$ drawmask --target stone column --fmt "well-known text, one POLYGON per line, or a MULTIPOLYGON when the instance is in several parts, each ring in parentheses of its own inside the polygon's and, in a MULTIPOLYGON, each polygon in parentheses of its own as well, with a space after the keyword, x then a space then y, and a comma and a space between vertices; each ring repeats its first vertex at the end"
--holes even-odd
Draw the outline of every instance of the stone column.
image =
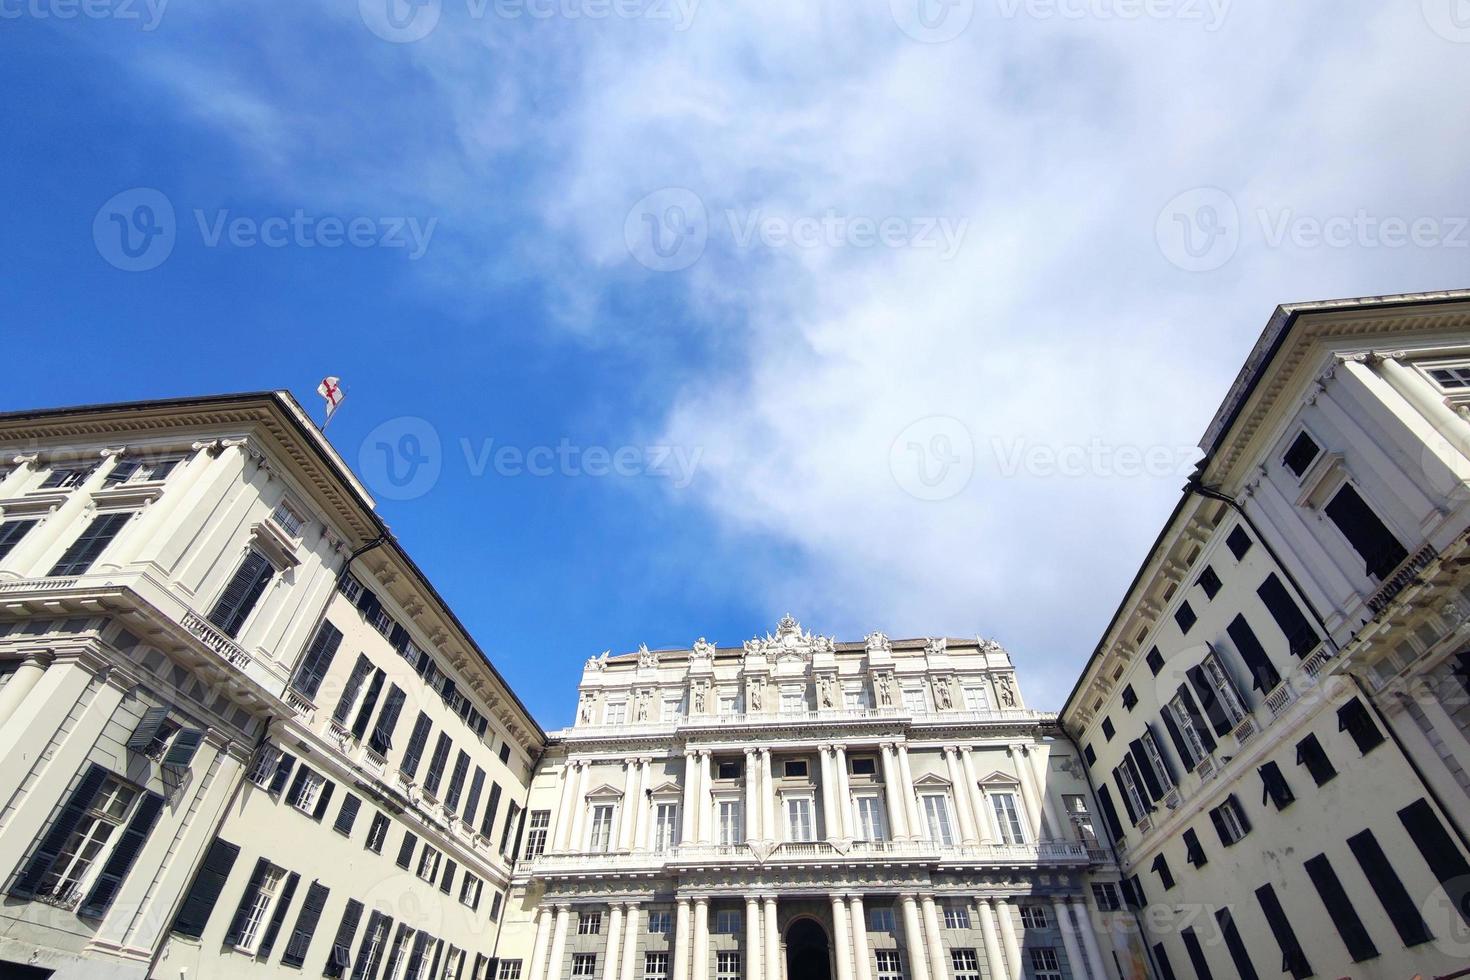
POLYGON ((1002 944, 1005 952, 1010 980, 1022 980, 1023 973, 1020 946, 1018 941, 1010 904, 1002 899, 995 899, 995 908, 1002 944))
POLYGON ((840 836, 835 809, 835 775, 832 763, 832 747, 828 745, 820 745, 819 750, 821 769, 821 795, 824 838, 830 840, 840 836))
POLYGON ((745 798, 744 803, 745 837, 747 844, 753 844, 761 839, 761 803, 759 795, 759 776, 760 754, 758 750, 749 747, 745 748, 745 798))
POLYGON ((632 847, 636 850, 646 850, 648 846, 648 829, 651 807, 649 800, 650 785, 652 778, 652 758, 644 757, 639 760, 639 775, 637 795, 635 802, 636 814, 632 847))
POLYGON ((895 840, 910 839, 902 793, 902 775, 898 767, 895 746, 891 743, 883 743, 880 747, 883 765, 885 797, 888 811, 891 837, 895 840))
POLYGON ((992 829, 992 822, 987 811, 987 801, 979 788, 977 775, 974 766, 972 746, 960 746, 961 769, 966 781, 966 794, 970 800, 974 817, 975 829, 978 842, 983 844, 992 842, 995 838, 992 829))
POLYGON ((980 921, 987 965, 987 976, 992 980, 998 980, 1009 975, 998 937, 993 899, 981 897, 979 904, 980 921))
POLYGON ((537 911, 535 937, 530 959, 528 980, 545 980, 546 959, 555 912, 550 907, 542 907, 537 911))
MULTIPOLYGON (((762 841, 774 841, 776 827, 775 816, 775 792, 771 767, 770 750, 763 747, 760 751, 760 771, 762 818, 762 841)), ((778 980, 772 974, 766 980, 778 980)))
POLYGON ((920 899, 924 929, 926 934, 926 948, 934 980, 947 980, 949 973, 945 955, 942 932, 935 900, 931 894, 923 894, 920 899))
POLYGON ((613 904, 609 910, 609 922, 606 947, 604 957, 603 980, 618 980, 620 945, 622 939, 623 917, 623 909, 621 905, 613 904))
POLYGON ((931 980, 929 961, 919 916, 916 899, 913 894, 904 894, 899 897, 903 917, 905 941, 910 961, 910 975, 913 980, 931 980))
POLYGON ((621 959, 621 969, 620 980, 639 980, 642 972, 638 970, 637 955, 640 933, 640 908, 637 902, 628 902, 626 906, 626 911, 621 959))
POLYGON ((1062 938, 1068 960, 1068 968, 1074 980, 1087 980, 1091 975, 1083 956, 1069 911, 1067 902, 1059 898, 1053 902, 1053 910, 1057 923, 1057 928, 1062 938))
POLYGON ((1041 810, 1031 778, 1030 766, 1019 745, 1008 745, 1007 752, 1017 773, 1021 788, 1022 802, 1026 811, 1026 820, 1029 826, 1029 836, 1032 841, 1040 841, 1042 837, 1041 810))
POLYGON ((561 980, 566 941, 570 920, 570 909, 567 904, 556 905, 556 916, 550 952, 548 958, 548 980, 561 980))
POLYGON ((710 980, 710 971, 709 898, 705 895, 695 898, 694 908, 692 980, 710 980))
POLYGON ((853 952, 848 933, 849 914, 846 898, 840 895, 833 895, 830 900, 833 924, 833 943, 836 960, 835 971, 837 980, 853 980, 854 965, 853 960, 853 952))
POLYGON ((1077 897, 1073 902, 1073 911, 1086 953, 1091 962, 1088 968, 1090 974, 1101 979, 1106 977, 1103 955, 1098 942, 1088 907, 1083 899, 1077 897))
POLYGON ((839 837, 849 840, 856 836, 852 799, 848 775, 848 765, 845 746, 837 744, 834 748, 834 764, 837 775, 837 804, 839 820, 839 837))
POLYGON ((683 795, 681 822, 680 843, 687 845, 695 842, 698 784, 698 753, 692 749, 686 749, 684 754, 683 795))
POLYGON ((26 699, 48 667, 53 658, 49 652, 34 652, 26 655, 23 661, 0 692, 0 728, 26 699))
POLYGON ((675 920, 675 931, 673 946, 672 980, 689 980, 690 928, 690 898, 680 896, 677 900, 675 920))
POLYGON ((766 955, 764 980, 782 980, 782 966, 780 958, 780 938, 777 908, 777 899, 773 896, 763 897, 764 909, 763 929, 766 955))
POLYGON ((966 845, 975 845, 978 841, 978 837, 970 793, 967 790, 968 782, 963 774, 959 759, 958 747, 944 747, 943 752, 952 789, 961 837, 961 842, 966 845))
POLYGON ((870 955, 867 940, 867 925, 862 895, 852 895, 849 901, 851 916, 853 951, 855 966, 855 980, 871 980, 872 973, 870 963, 870 955))
POLYGON ((713 844, 715 836, 712 790, 711 763, 711 754, 709 750, 700 750, 699 783, 697 800, 698 808, 698 837, 701 844, 713 844))
MULTIPOLYGON (((762 980, 763 973, 762 966, 764 955, 760 937, 761 911, 758 896, 747 895, 745 899, 745 941, 744 946, 745 980, 762 980)), ((749 759, 750 750, 746 750, 749 759)))
MULTIPOLYGON (((45 577, 66 547, 54 549, 64 536, 74 536, 98 514, 89 511, 93 492, 100 488, 106 475, 116 464, 118 456, 110 450, 101 454, 101 460, 82 483, 69 491, 66 499, 51 511, 16 544, 6 558, 6 565, 24 577, 45 577)), ((137 522, 131 519, 117 536, 120 540, 137 522)), ((75 465, 87 465, 88 459, 77 459, 75 465)))
POLYGON ((900 742, 897 746, 898 763, 901 775, 901 790, 908 825, 912 839, 921 839, 927 836, 925 826, 920 817, 906 744, 900 742))

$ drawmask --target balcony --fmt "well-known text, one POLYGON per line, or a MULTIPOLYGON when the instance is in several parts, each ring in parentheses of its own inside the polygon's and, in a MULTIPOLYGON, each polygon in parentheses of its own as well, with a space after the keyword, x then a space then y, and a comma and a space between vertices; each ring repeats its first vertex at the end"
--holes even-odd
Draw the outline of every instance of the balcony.
POLYGON ((1410 555, 1386 577, 1378 590, 1369 597, 1366 604, 1376 617, 1392 602, 1395 597, 1414 581, 1418 573, 1433 561, 1437 555, 1436 549, 1431 545, 1426 544, 1417 551, 1410 555))
POLYGON ((687 716, 681 715, 672 719, 615 724, 583 723, 549 733, 553 739, 582 739, 636 736, 672 736, 689 733, 758 728, 775 728, 786 729, 846 723, 859 724, 866 722, 904 724, 915 726, 1045 724, 1055 722, 1057 714, 1026 709, 997 709, 982 711, 959 710, 915 713, 896 706, 881 708, 836 708, 816 710, 749 712, 687 716))

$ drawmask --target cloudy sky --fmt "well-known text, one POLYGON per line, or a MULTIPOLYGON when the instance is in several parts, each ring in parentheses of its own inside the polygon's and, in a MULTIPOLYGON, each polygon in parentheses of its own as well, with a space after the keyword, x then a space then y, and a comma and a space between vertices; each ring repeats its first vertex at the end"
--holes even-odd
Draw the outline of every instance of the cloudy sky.
POLYGON ((1469 270, 1470 6, 1460 0, 1268 4, 1207 0, 416 0, 313 0, 269 6, 225 0, 0 0, 0 76, 4 81, 0 311, 14 349, 4 409, 281 386, 313 406, 319 377, 341 375, 349 399, 328 434, 378 493, 384 514, 548 728, 570 721, 580 661, 605 649, 741 642, 788 612, 827 635, 994 635, 1011 649, 1032 705, 1058 708, 1189 472, 1199 436, 1273 307, 1281 302, 1465 286, 1469 270))

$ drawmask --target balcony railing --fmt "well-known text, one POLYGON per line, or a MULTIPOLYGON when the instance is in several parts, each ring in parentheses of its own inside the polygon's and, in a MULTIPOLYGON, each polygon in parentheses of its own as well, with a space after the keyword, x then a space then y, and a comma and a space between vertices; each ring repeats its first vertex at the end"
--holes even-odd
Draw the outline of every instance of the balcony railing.
POLYGON ((1296 693, 1288 679, 1284 679, 1266 695, 1265 703, 1273 718, 1279 717, 1296 699, 1296 693))
POLYGON ((1410 555, 1386 577, 1383 583, 1375 593, 1367 599, 1367 605, 1375 616, 1382 612, 1404 588, 1411 584, 1418 572, 1429 565, 1438 554, 1433 545, 1426 544, 1417 551, 1410 555))
POLYGON ((1255 720, 1253 715, 1247 713, 1231 732, 1238 745, 1243 746, 1258 732, 1255 720))
POLYGON ((192 610, 186 610, 182 618, 182 625, 197 638, 233 665, 243 670, 247 669, 253 661, 251 655, 230 638, 192 610))
POLYGON ((1044 723, 1055 721, 1057 714, 1027 709, 957 710, 913 713, 898 706, 879 708, 838 708, 815 710, 752 712, 700 715, 680 715, 675 718, 611 724, 588 722, 548 733, 554 738, 605 736, 674 734, 683 731, 700 731, 723 728, 816 724, 832 722, 893 721, 920 725, 957 724, 1044 723))

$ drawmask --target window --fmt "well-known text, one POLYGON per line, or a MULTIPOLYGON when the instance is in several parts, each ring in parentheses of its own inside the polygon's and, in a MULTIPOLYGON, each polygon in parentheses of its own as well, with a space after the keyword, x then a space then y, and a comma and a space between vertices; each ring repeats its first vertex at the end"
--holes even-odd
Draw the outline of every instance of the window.
POLYGON ((1351 484, 1342 487, 1324 509, 1325 513, 1364 561, 1366 574, 1380 581, 1388 577, 1407 556, 1405 548, 1361 497, 1351 484))
MULTIPOLYGON (((502 893, 495 891, 493 895, 492 903, 490 911, 490 919, 495 922, 499 922, 502 905, 502 893)), ((477 888, 476 897, 476 903, 475 907, 478 908, 480 892, 477 888)))
POLYGON ((1165 761, 1153 729, 1151 725, 1147 725, 1138 742, 1144 749, 1142 762, 1146 762, 1149 770, 1161 791, 1166 787, 1172 787, 1175 782, 1165 761))
POLYGON ((1269 762, 1258 768, 1258 773, 1262 779, 1263 787, 1262 803, 1269 799, 1278 810, 1283 810, 1296 799, 1276 762, 1269 762))
POLYGON ((944 909, 944 927, 948 929, 970 929, 970 918, 967 906, 956 904, 945 904, 944 909))
POLYGON ((1111 741, 1116 732, 1114 725, 1109 717, 1103 717, 1101 724, 1101 731, 1106 741, 1111 741))
POLYGON ((1156 676, 1160 673, 1164 666, 1164 659, 1156 646, 1150 649, 1146 657, 1146 662, 1152 674, 1156 676))
POLYGON ((721 694, 718 701, 718 710, 721 715, 732 715, 737 713, 737 696, 734 694, 721 694))
POLYGON ((1024 928, 1044 929, 1049 927, 1048 915, 1044 906, 1023 905, 1020 909, 1020 919, 1024 928))
POLYGON ((1255 889, 1256 896, 1282 954, 1282 970, 1290 972, 1295 980, 1302 980, 1313 975, 1313 971, 1278 898, 1272 886, 1268 884, 1255 889))
POLYGON ((420 711, 400 764, 400 769, 406 778, 411 779, 415 776, 424 750, 431 727, 430 719, 425 712, 420 711))
POLYGON ((1126 686, 1122 689, 1121 698, 1124 708, 1130 711, 1135 707, 1138 702, 1138 698, 1131 684, 1126 686))
POLYGON ((1186 829, 1182 836, 1185 845, 1187 862, 1198 868, 1207 863, 1207 859, 1204 853, 1196 832, 1192 829, 1186 829))
POLYGON ((290 768, 294 763, 294 757, 283 753, 278 747, 267 743, 258 750, 246 775, 249 781, 262 788, 277 793, 282 786, 273 785, 278 781, 284 786, 284 780, 289 776, 290 768), (284 775, 279 773, 284 766, 284 775))
POLYGON ((238 855, 239 847, 221 838, 212 841, 188 891, 172 925, 172 931, 198 940, 203 931, 238 855))
POLYGON ((1097 848, 1099 844, 1093 821, 1084 796, 1080 794, 1063 794, 1062 799, 1064 812, 1072 824, 1078 839, 1090 848, 1097 848))
POLYGON ((1446 390, 1456 390, 1470 387, 1470 368, 1464 367, 1444 367, 1428 369, 1427 372, 1434 381, 1446 390))
POLYGON ((447 734, 441 732, 438 737, 434 751, 424 778, 423 788, 425 792, 432 795, 437 794, 447 762, 451 746, 450 740, 447 734))
POLYGON ((625 701, 616 701, 614 702, 607 702, 605 710, 605 723, 609 725, 621 725, 625 723, 627 706, 625 701))
POLYGON ((681 697, 664 698, 662 702, 662 711, 661 718, 664 720, 674 720, 682 717, 682 707, 683 699, 681 697))
POLYGON ((287 802, 301 812, 318 819, 323 815, 321 811, 329 800, 331 794, 327 789, 328 781, 322 776, 303 765, 298 770, 290 791, 287 796, 287 802))
POLYGON ((906 711, 912 714, 923 714, 927 713, 928 708, 923 689, 918 687, 905 687, 902 691, 902 700, 906 711))
POLYGON ((88 771, 26 867, 26 878, 39 873, 39 886, 26 885, 24 890, 33 895, 53 898, 69 905, 80 897, 84 879, 106 851, 114 847, 142 791, 99 768, 93 768, 88 771), (50 845, 65 832, 59 852, 45 853, 50 845), (48 867, 43 869, 36 859, 50 859, 48 867), (71 832, 65 834, 67 824, 73 821, 71 832))
POLYGON ((43 489, 59 488, 68 489, 81 485, 95 468, 94 464, 85 466, 54 466, 39 486, 43 489))
POLYGON ((331 665, 344 634, 329 622, 323 621, 313 639, 292 682, 292 687, 299 693, 309 699, 315 698, 321 682, 331 665))
POLYGON ((966 686, 963 690, 964 701, 966 710, 976 712, 982 712, 990 710, 990 704, 987 692, 983 686, 966 686))
POLYGON ((1197 621, 1197 617, 1188 602, 1186 601, 1181 603, 1180 607, 1175 612, 1174 617, 1176 622, 1182 634, 1187 634, 1192 627, 1197 621))
POLYGON ((1419 905, 1409 894, 1371 831, 1366 830, 1349 838, 1347 843, 1369 883, 1388 915, 1405 946, 1412 947, 1428 941, 1433 938, 1420 913, 1419 905))
POLYGON ((902 980, 903 974, 900 955, 897 950, 875 950, 874 954, 876 962, 878 980, 902 980))
POLYGON ((468 753, 461 749, 457 753, 454 767, 444 801, 447 808, 451 810, 457 810, 461 799, 464 786, 468 773, 470 760, 468 753))
POLYGON ((478 909, 483 887, 483 881, 466 870, 461 883, 458 902, 472 909, 478 909))
POLYGON ((1019 817, 1015 795, 1009 792, 989 793, 1003 842, 1009 844, 1018 844, 1025 843, 1025 837, 1019 817))
POLYGON ((648 933, 653 934, 669 934, 672 930, 672 914, 668 911, 650 911, 648 921, 648 933))
POLYGON ((1159 875, 1161 883, 1166 891, 1172 889, 1175 883, 1171 870, 1164 855, 1160 854, 1155 857, 1150 869, 1159 875))
POLYGON ((271 518, 289 537, 300 538, 305 521, 301 514, 288 502, 283 500, 278 502, 272 513, 271 518))
POLYGON ((954 842, 947 797, 941 794, 926 794, 921 797, 926 825, 931 841, 944 846, 951 846, 954 842))
POLYGON ((1347 731, 1353 739, 1363 756, 1385 741, 1385 737, 1374 722, 1367 708, 1360 699, 1355 697, 1338 709, 1339 731, 1347 731))
POLYGON ((1361 962, 1378 956, 1379 952, 1365 928, 1329 861, 1324 854, 1320 854, 1304 863, 1305 869, 1354 962, 1361 962))
POLYGON ((1159 966, 1161 976, 1161 980, 1176 980, 1176 976, 1173 971, 1164 946, 1162 943, 1155 943, 1152 948, 1156 960, 1159 966))
POLYGON ((678 822, 678 804, 671 802, 657 803, 655 815, 654 840, 654 851, 661 853, 671 850, 677 842, 678 822))
POLYGON ((1084 760, 1089 767, 1095 765, 1096 761, 1096 754, 1091 745, 1086 743, 1083 748, 1084 760))
MULTIPOLYGON (((396 685, 391 685, 389 693, 385 700, 369 739, 369 747, 380 760, 384 759, 392 746, 392 735, 396 727, 406 695, 404 691, 396 685)), ((362 716, 366 717, 367 711, 362 716)))
POLYGON ((722 950, 717 952, 716 961, 716 968, 717 980, 738 980, 742 977, 741 966, 741 955, 739 951, 729 950, 722 950))
POLYGON ((718 800, 718 812, 719 844, 729 846, 741 843, 744 839, 742 824, 742 803, 737 799, 718 800))
POLYGON ((592 807, 592 822, 589 849, 594 852, 605 852, 610 848, 612 827, 614 812, 614 807, 609 804, 599 804, 592 807))
POLYGON ((884 807, 882 799, 876 795, 862 795, 854 798, 860 839, 872 841, 882 841, 887 839, 884 807))
POLYGON ((1033 980, 1061 980, 1062 976, 1057 955, 1055 949, 1051 947, 1033 947, 1029 951, 1033 980))
POLYGON ((390 822, 389 818, 384 814, 375 812, 365 843, 365 848, 375 853, 381 854, 390 822))
POLYGON ((669 973, 669 954, 664 952, 646 952, 644 959, 644 980, 667 980, 669 973))
POLYGON ((1427 800, 1421 799, 1397 812, 1401 822, 1432 872, 1453 901, 1457 901, 1461 917, 1470 922, 1470 903, 1465 899, 1466 887, 1470 882, 1470 865, 1462 856, 1427 800))
POLYGON ((974 948, 957 948, 951 950, 951 961, 953 969, 953 980, 980 980, 978 957, 974 948))
POLYGON ((1248 820, 1237 798, 1231 793, 1221 805, 1210 810, 1210 816, 1223 846, 1231 846, 1248 834, 1251 828, 1248 820))
MULTIPOLYGON (((1199 668, 1203 673, 1214 696, 1214 703, 1224 720, 1227 731, 1240 723, 1245 717, 1246 713, 1233 682, 1216 654, 1212 653, 1205 657, 1199 668)), ((1221 723, 1216 721, 1217 734, 1220 734, 1221 723)), ((1210 714, 1210 705, 1206 703, 1206 712, 1210 714)), ((1208 692, 1200 691, 1202 698, 1208 692)))
POLYGON ((265 556, 256 550, 251 549, 224 588, 208 616, 210 621, 229 637, 237 637, 244 623, 255 606, 275 573, 275 568, 265 556))
POLYGON ((346 794, 340 807, 333 829, 337 832, 350 836, 357 815, 361 805, 361 799, 351 794, 346 794))
POLYGON ((802 796, 785 798, 788 821, 788 840, 795 842, 814 841, 811 798, 802 796))
POLYGON ((1184 927, 1180 933, 1196 975, 1197 980, 1212 980, 1213 976, 1210 969, 1197 935, 1192 927, 1184 927))
POLYGON ((243 895, 226 942, 236 948, 254 954, 265 931, 265 925, 280 888, 286 877, 286 871, 261 858, 243 895))
POLYGON ((1231 552, 1238 561, 1242 559, 1249 550, 1253 543, 1251 538, 1242 526, 1237 525, 1228 535, 1226 543, 1231 552))
POLYGON ((1208 600, 1212 600, 1218 593, 1222 587, 1222 583, 1218 575, 1210 565, 1206 565, 1197 579, 1197 583, 1205 593, 1208 600))
POLYGON ((1269 692, 1280 684, 1281 678, 1273 663, 1244 616, 1237 614, 1227 628, 1227 632, 1252 678, 1252 688, 1264 694, 1269 692))
POLYGON ((572 968, 571 975, 575 978, 593 978, 596 974, 596 953, 578 953, 572 955, 572 968))
POLYGON ((357 953, 353 971, 353 977, 376 977, 383 950, 387 943, 389 930, 392 920, 381 912, 373 911, 369 917, 369 921, 357 953))
POLYGON ((808 764, 806 759, 793 759, 791 760, 785 760, 783 764, 783 773, 785 778, 806 778, 808 775, 808 764))
POLYGON ((876 932, 887 932, 892 933, 896 931, 896 922, 894 910, 889 906, 876 906, 868 909, 869 931, 876 932))
POLYGON ((0 524, 0 559, 4 558, 15 546, 39 521, 33 519, 7 521, 0 524))
POLYGON ((849 758, 849 770, 852 775, 876 775, 877 769, 877 763, 875 758, 870 756, 854 756, 849 758))
POLYGON ((1257 590, 1258 596, 1287 640, 1289 650, 1294 656, 1302 657, 1311 652, 1319 644, 1319 636, 1276 573, 1271 573, 1257 590))
MULTIPOLYGON (((509 763, 511 749, 509 743, 502 743, 498 755, 499 760, 504 764, 508 765, 509 763)), ((483 735, 483 728, 480 728, 480 734, 483 735)))
POLYGON ((545 851, 550 823, 550 810, 531 811, 528 826, 529 830, 525 855, 528 860, 541 855, 545 851))
POLYGON ((1238 975, 1244 979, 1258 977, 1235 922, 1231 908, 1218 908, 1215 913, 1216 921, 1238 975))
POLYGON ((418 840, 416 835, 409 831, 405 831, 395 863, 400 867, 406 870, 411 866, 413 854, 418 840))
POLYGON ((511 960, 507 959, 501 961, 498 976, 498 980, 521 980, 522 970, 522 960, 518 959, 511 960))
POLYGON ((579 913, 578 918, 577 931, 578 935, 601 935, 602 917, 601 911, 579 913))
POLYGON ((781 693, 780 710, 784 713, 795 713, 804 712, 807 708, 805 691, 798 689, 783 689, 781 693))
POLYGON ((735 760, 725 760, 718 762, 716 769, 716 778, 722 780, 734 780, 740 778, 741 774, 741 765, 739 761, 735 760))
POLYGON ((131 512, 114 513, 99 514, 66 550, 48 573, 49 576, 66 576, 85 574, 92 565, 116 536, 131 517, 131 512))
POLYGON ((1152 805, 1147 801, 1139 784, 1139 777, 1131 756, 1124 756, 1121 765, 1113 770, 1114 778, 1119 787, 1125 807, 1131 820, 1135 826, 1143 820, 1152 809, 1152 805))
POLYGON ((1192 768, 1209 755, 1213 745, 1213 740, 1208 747, 1205 742, 1206 733, 1202 726, 1202 720, 1192 709, 1192 702, 1187 702, 1187 693, 1181 685, 1180 692, 1166 705, 1165 720, 1172 733, 1177 733, 1175 740, 1186 766, 1192 768))
POLYGON ((1095 904, 1100 911, 1110 912, 1119 910, 1120 906, 1119 894, 1116 884, 1112 882, 1095 883, 1091 885, 1095 904))
POLYGON ((739 935, 742 927, 742 913, 738 910, 717 910, 715 916, 715 925, 714 930, 715 934, 732 935, 739 935))
POLYGON ((443 872, 439 879, 439 888, 441 892, 447 895, 452 893, 455 879, 458 869, 457 861, 447 858, 443 862, 443 872))
POLYGON ((1295 476, 1300 480, 1320 454, 1320 447, 1304 429, 1297 436, 1285 453, 1282 460, 1284 466, 1295 476))
POLYGON ((1319 787, 1337 776, 1337 773, 1315 735, 1310 734, 1297 743, 1297 764, 1305 766, 1319 787))

